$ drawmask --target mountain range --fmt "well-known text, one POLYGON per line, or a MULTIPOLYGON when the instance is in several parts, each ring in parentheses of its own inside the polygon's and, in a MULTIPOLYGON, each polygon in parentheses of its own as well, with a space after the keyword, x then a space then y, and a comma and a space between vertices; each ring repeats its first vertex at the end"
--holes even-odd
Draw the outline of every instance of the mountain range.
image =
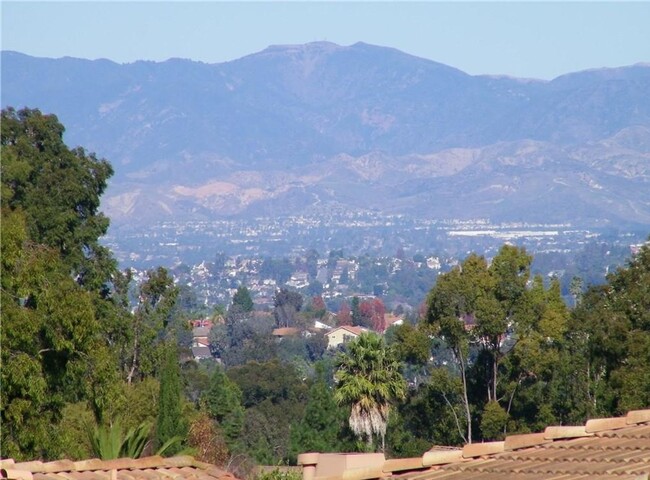
POLYGON ((574 72, 549 81, 468 74, 454 68, 392 49, 360 43, 348 46, 319 42, 302 45, 274 46, 228 63, 210 64, 181 59, 120 64, 107 60, 37 58, 11 51, 2 51, 2 107, 29 107, 56 114, 65 126, 68 146, 80 145, 111 161, 116 173, 104 198, 102 208, 117 226, 168 219, 191 220, 238 216, 314 214, 335 208, 432 218, 488 218, 492 220, 587 225, 650 225, 650 64, 574 72))

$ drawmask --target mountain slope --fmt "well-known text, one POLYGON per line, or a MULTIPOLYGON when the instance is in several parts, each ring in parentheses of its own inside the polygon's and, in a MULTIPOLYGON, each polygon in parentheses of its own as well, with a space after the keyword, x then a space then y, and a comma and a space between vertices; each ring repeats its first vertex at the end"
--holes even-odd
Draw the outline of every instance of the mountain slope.
POLYGON ((489 76, 471 76, 453 68, 392 49, 360 43, 345 47, 323 41, 304 45, 273 46, 229 63, 209 64, 178 59, 120 65, 106 60, 56 59, 33 58, 16 52, 2 52, 2 106, 29 106, 56 113, 67 128, 66 139, 70 145, 82 145, 111 160, 117 172, 103 206, 115 223, 160 218, 206 218, 223 215, 281 214, 314 211, 333 205, 425 216, 613 223, 630 222, 650 224, 650 155, 650 66, 644 65, 573 73, 548 82, 489 76))

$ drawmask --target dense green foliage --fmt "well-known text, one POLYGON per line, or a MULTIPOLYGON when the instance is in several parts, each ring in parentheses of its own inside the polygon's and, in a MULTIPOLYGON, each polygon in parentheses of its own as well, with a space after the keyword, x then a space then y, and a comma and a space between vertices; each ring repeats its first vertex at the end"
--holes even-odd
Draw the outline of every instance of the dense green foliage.
MULTIPOLYGON (((383 336, 368 333, 334 351, 327 348, 327 337, 313 330, 314 320, 367 326, 381 333, 385 328, 382 299, 340 298, 338 319, 328 312, 322 298, 316 295, 307 302, 295 290, 277 290, 272 311, 255 311, 249 290, 239 287, 229 308, 220 310, 209 336, 211 350, 222 365, 211 359, 197 363, 186 358, 190 341, 186 310, 198 308, 190 290, 178 288, 165 268, 150 269, 135 281, 131 271, 119 272, 110 252, 98 243, 109 223, 98 211, 100 197, 112 172, 110 165, 79 148, 70 151, 63 142, 63 127, 54 116, 31 110, 2 112, 1 344, 0 455, 18 460, 148 455, 163 445, 169 455, 188 445, 198 458, 223 464, 239 457, 266 464, 291 463, 301 451, 384 450, 390 456, 414 456, 435 444, 459 445, 465 442, 500 439, 509 433, 539 431, 549 424, 582 424, 587 418, 615 415, 650 406, 650 245, 646 245, 623 267, 609 276, 605 285, 585 287, 578 277, 570 285, 572 311, 563 302, 560 281, 531 275, 532 257, 519 247, 505 245, 492 260, 472 253, 461 264, 434 280, 406 263, 394 272, 410 290, 431 289, 419 320, 388 328, 383 336), (273 337, 273 328, 290 326, 294 336, 273 337)), ((340 275, 349 284, 357 282, 380 291, 390 265, 365 258, 355 280, 345 268, 340 275)), ((267 261, 265 269, 284 279, 289 265, 267 261)), ((329 252, 329 275, 342 259, 342 252, 329 252)), ((303 267, 314 274, 318 255, 311 251, 303 267)))
POLYGON ((204 393, 202 400, 208 413, 219 425, 227 443, 231 449, 235 448, 243 426, 244 414, 244 409, 242 403, 242 394, 240 388, 231 380, 226 375, 224 371, 221 367, 217 367, 212 374, 208 388, 204 393))
POLYGON ((233 308, 238 308, 242 312, 250 312, 253 310, 254 306, 250 293, 247 287, 241 285, 233 296, 232 302, 233 308))
POLYGON ((88 456, 94 442, 85 441, 89 431, 95 431, 94 446, 122 454, 143 449, 151 439, 138 425, 154 421, 158 406, 150 397, 140 396, 159 372, 161 346, 173 321, 170 314, 176 298, 174 284, 163 269, 153 271, 137 288, 139 301, 132 314, 130 298, 133 283, 129 273, 120 274, 109 251, 99 244, 99 237, 106 233, 108 221, 98 210, 100 197, 112 172, 110 165, 79 148, 70 150, 63 141, 64 128, 53 115, 43 115, 38 110, 2 111, 1 139, 2 149, 2 260, 1 297, 2 307, 1 438, 2 456, 24 459, 88 456), (120 424, 129 428, 124 439, 120 424))
POLYGON ((58 252, 63 263, 71 270, 72 276, 78 283, 93 289, 100 289, 115 265, 107 249, 99 245, 98 238, 105 234, 108 227, 108 219, 98 212, 100 198, 113 171, 109 163, 85 152, 82 148, 68 149, 63 141, 64 128, 54 115, 43 115, 37 110, 26 109, 18 111, 8 109, 2 111, 2 207, 14 211, 18 210, 24 218, 28 237, 31 242, 49 247, 58 252))
POLYGON ((180 369, 177 352, 175 347, 169 346, 166 350, 163 363, 160 384, 159 405, 156 428, 156 448, 159 448, 171 441, 175 444, 169 451, 170 455, 179 451, 180 442, 173 439, 183 440, 187 433, 187 427, 182 416, 181 380, 180 369))
POLYGON ((35 110, 10 111, 2 112, 2 311, 2 435, 2 455, 20 458, 50 457, 58 451, 50 426, 59 423, 65 403, 88 399, 97 419, 101 419, 107 403, 115 392, 113 386, 118 377, 114 367, 113 354, 102 340, 102 313, 110 309, 106 287, 115 265, 106 249, 98 245, 98 237, 105 233, 108 222, 97 210, 100 196, 111 173, 110 165, 79 149, 69 151, 62 140, 63 128, 54 116, 43 115, 35 110))
POLYGON ((406 384, 399 371, 399 365, 391 348, 386 346, 383 338, 373 333, 364 333, 348 344, 348 350, 340 354, 337 361, 335 400, 339 404, 350 408, 349 425, 353 432, 361 439, 366 441, 369 449, 373 448, 375 436, 381 440, 381 450, 385 449, 385 436, 392 401, 403 400, 406 394, 406 384))
POLYGON ((325 380, 325 371, 322 364, 317 364, 317 378, 310 388, 307 395, 308 399, 302 419, 292 428, 291 435, 292 449, 295 456, 303 452, 339 452, 343 444, 339 438, 345 416, 344 409, 339 409, 334 399, 334 394, 332 389, 325 380))

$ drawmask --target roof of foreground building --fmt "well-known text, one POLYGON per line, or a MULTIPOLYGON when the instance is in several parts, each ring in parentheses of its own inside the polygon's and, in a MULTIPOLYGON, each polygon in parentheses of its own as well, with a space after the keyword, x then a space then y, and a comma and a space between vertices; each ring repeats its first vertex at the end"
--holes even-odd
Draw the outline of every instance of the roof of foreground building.
POLYGON ((192 456, 180 456, 165 458, 158 456, 137 459, 125 458, 105 461, 97 459, 79 461, 61 460, 50 462, 36 461, 17 463, 12 459, 6 459, 0 460, 0 478, 11 480, 236 480, 232 474, 213 465, 197 461, 192 456))
POLYGON ((583 426, 552 426, 540 433, 507 436, 506 441, 469 444, 461 448, 435 448, 416 458, 385 460, 384 454, 329 454, 309 453, 299 456, 299 461, 303 466, 303 480, 359 480, 382 479, 405 480, 457 480, 464 479, 487 480, 532 480, 547 479, 566 480, 589 479, 646 480, 650 478, 650 409, 633 411, 622 417, 590 420, 583 426))

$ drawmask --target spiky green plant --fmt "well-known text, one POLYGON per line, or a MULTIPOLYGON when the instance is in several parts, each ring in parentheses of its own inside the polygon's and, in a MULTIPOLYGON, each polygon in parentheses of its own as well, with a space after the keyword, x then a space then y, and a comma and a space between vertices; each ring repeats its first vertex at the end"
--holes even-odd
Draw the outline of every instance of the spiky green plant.
POLYGON ((143 422, 139 425, 129 430, 123 439, 119 454, 123 457, 136 458, 140 458, 148 442, 152 428, 152 423, 148 422, 143 422))
POLYGON ((96 426, 90 434, 90 440, 93 453, 95 456, 103 460, 110 460, 120 458, 122 446, 122 429, 118 420, 110 425, 106 425, 96 426))
MULTIPOLYGON (((90 435, 93 454, 97 457, 103 460, 108 460, 120 458, 140 458, 150 441, 153 424, 146 421, 131 429, 123 436, 121 424, 118 420, 109 425, 95 426, 90 435)), ((183 436, 174 436, 166 441, 156 452, 156 455, 164 456, 170 452, 178 451, 183 441, 183 436)))

